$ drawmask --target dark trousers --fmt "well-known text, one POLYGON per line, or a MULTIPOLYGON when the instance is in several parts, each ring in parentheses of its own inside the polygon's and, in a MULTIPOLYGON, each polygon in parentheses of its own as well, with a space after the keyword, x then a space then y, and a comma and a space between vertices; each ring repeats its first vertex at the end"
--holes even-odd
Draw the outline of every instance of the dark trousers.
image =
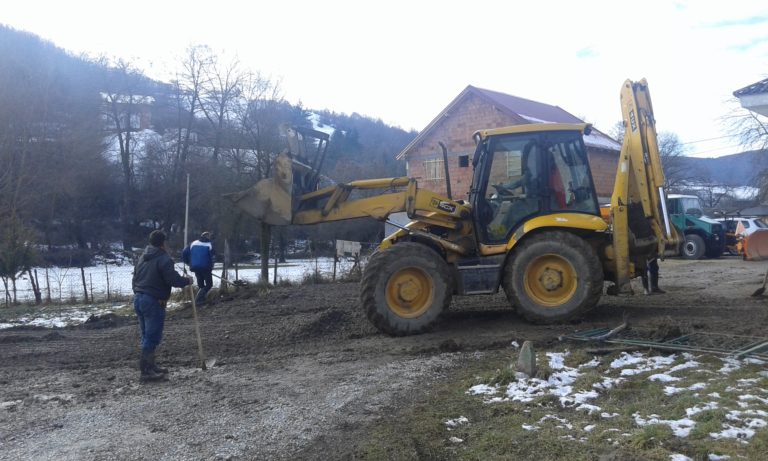
POLYGON ((153 297, 142 293, 136 293, 134 299, 134 308, 137 315, 141 337, 141 345, 142 351, 149 352, 154 352, 161 342, 164 326, 165 314, 165 309, 161 306, 159 301, 153 297))
POLYGON ((657 259, 653 259, 648 265, 647 271, 643 272, 642 279, 644 288, 650 291, 659 289, 658 283, 659 277, 659 267, 657 259), (649 283, 649 274, 650 276, 650 286, 649 283))
POLYGON ((196 299, 199 302, 205 302, 205 297, 212 287, 213 286, 212 277, 212 269, 204 269, 202 270, 195 270, 194 272, 196 277, 198 288, 199 286, 200 290, 196 299))

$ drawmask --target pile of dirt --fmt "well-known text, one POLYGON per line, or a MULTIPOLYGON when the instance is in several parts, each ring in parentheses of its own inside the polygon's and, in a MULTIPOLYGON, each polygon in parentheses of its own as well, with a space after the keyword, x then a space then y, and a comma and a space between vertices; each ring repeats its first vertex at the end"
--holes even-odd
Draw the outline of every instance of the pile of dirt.
POLYGON ((112 313, 108 313, 101 315, 91 315, 80 327, 84 329, 96 329, 113 328, 125 325, 129 323, 134 323, 136 319, 118 315, 112 313))

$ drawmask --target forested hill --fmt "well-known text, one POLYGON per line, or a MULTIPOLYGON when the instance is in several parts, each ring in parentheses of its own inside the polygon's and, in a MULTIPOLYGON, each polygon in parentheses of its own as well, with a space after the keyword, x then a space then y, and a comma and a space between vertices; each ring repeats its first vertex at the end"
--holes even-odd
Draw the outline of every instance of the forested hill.
POLYGON ((730 186, 756 186, 758 183, 758 176, 768 169, 768 150, 754 150, 737 154, 729 155, 716 158, 699 158, 690 160, 694 168, 699 171, 702 177, 708 179, 715 184, 722 184, 730 186))
POLYGON ((221 198, 222 194, 248 188, 268 174, 272 157, 286 146, 278 128, 283 124, 313 127, 332 133, 325 173, 334 181, 404 175, 404 164, 393 159, 417 134, 387 125, 380 120, 355 114, 350 115, 292 105, 283 99, 279 84, 261 75, 257 70, 224 63, 206 46, 189 47, 178 68, 185 69, 174 82, 154 82, 127 61, 110 62, 74 56, 32 34, 0 25, 0 224, 0 251, 33 242, 38 247, 70 246, 92 248, 120 240, 125 248, 144 245, 148 227, 161 227, 176 234, 183 224, 184 194, 187 173, 192 179, 190 230, 206 229, 231 238, 234 247, 258 241, 259 230, 250 221, 235 217, 234 211, 221 198))

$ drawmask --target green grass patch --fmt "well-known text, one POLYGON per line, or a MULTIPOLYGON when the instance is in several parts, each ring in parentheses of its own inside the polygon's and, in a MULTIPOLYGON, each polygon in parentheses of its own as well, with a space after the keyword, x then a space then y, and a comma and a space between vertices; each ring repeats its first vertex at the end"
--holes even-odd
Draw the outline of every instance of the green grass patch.
POLYGON ((635 432, 629 441, 629 445, 636 450, 645 450, 661 446, 667 441, 675 436, 668 425, 654 424, 643 427, 641 430, 635 432))
POLYGON ((579 366, 589 362, 593 359, 593 356, 581 348, 576 350, 572 351, 565 357, 564 362, 565 366, 573 368, 578 368, 579 366))

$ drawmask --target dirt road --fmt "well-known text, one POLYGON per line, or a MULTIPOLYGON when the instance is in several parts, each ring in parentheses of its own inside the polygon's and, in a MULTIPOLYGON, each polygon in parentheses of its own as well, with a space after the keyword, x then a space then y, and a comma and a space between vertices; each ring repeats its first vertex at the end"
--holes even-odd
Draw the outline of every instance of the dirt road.
POLYGON ((205 372, 196 368, 196 346, 190 310, 182 311, 168 319, 158 361, 172 368, 169 382, 139 386, 136 369, 137 337, 135 321, 103 329, 0 330, 0 459, 341 459, 354 457, 356 444, 379 417, 394 414, 421 398, 434 381, 450 379, 452 370, 469 361, 482 361, 486 353, 510 350, 511 341, 533 340, 540 348, 557 345, 558 335, 599 326, 616 326, 626 313, 635 326, 671 323, 698 330, 764 336, 768 322, 768 300, 748 297, 761 283, 766 264, 725 259, 697 261, 668 260, 661 263, 661 285, 669 294, 653 296, 604 297, 597 309, 580 323, 555 326, 532 326, 516 316, 502 295, 454 299, 452 308, 433 332, 415 337, 392 338, 374 331, 359 309, 357 284, 335 284, 279 288, 259 297, 234 297, 201 312, 203 339, 208 355, 218 357, 217 366, 205 372))

